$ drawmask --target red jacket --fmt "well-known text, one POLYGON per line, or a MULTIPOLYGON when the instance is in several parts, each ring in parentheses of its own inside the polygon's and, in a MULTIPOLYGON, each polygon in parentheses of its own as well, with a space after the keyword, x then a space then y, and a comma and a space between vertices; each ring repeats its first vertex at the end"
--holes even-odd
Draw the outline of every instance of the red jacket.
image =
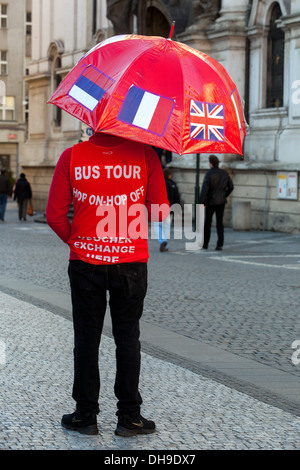
POLYGON ((80 259, 93 264, 109 264, 127 262, 146 262, 148 258, 147 233, 147 219, 135 208, 146 208, 150 220, 152 205, 164 205, 163 220, 167 215, 169 206, 161 164, 154 150, 149 146, 106 134, 95 134, 87 142, 78 144, 64 151, 57 164, 50 189, 46 213, 48 224, 61 239, 70 246, 70 259, 80 259), (67 217, 72 201, 74 206, 74 214, 72 224, 67 217), (144 228, 144 233, 136 233, 144 228))

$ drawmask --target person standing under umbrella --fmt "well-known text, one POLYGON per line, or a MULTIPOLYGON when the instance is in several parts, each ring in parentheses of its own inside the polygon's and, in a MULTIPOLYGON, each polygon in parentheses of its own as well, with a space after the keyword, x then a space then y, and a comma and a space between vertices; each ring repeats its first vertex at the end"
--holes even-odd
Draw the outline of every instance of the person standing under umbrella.
POLYGON ((148 214, 153 217, 152 206, 163 205, 165 212, 161 218, 167 217, 169 208, 162 168, 156 154, 150 146, 103 133, 96 133, 86 142, 79 143, 63 152, 56 167, 50 189, 46 213, 48 224, 54 231, 70 248, 69 273, 73 312, 74 334, 74 367, 73 398, 76 403, 75 411, 62 417, 61 423, 63 427, 85 434, 98 434, 97 417, 100 410, 99 403, 100 380, 98 362, 98 355, 108 293, 113 333, 116 346, 116 365, 115 390, 118 420, 115 434, 122 436, 151 433, 155 431, 155 423, 141 416, 142 398, 139 391, 140 362, 139 321, 143 311, 143 304, 147 289, 148 231, 148 214), (71 223, 68 218, 68 212, 72 201, 74 206, 74 215, 71 223), (135 216, 139 212, 138 224, 135 216))
POLYGON ((227 197, 230 195, 234 188, 232 181, 228 173, 224 170, 219 168, 219 161, 218 157, 214 155, 210 155, 209 159, 210 169, 205 175, 199 199, 199 204, 205 204, 204 241, 203 248, 207 250, 210 239, 213 214, 216 213, 216 224, 218 240, 217 241, 216 250, 222 250, 224 242, 224 235, 223 216, 227 197))

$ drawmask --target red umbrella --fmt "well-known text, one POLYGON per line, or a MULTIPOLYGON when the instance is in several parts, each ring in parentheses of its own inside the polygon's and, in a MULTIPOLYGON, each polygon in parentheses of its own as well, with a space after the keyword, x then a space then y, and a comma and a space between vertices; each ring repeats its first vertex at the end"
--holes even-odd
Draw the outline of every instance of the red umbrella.
POLYGON ((78 62, 61 83, 48 102, 56 105, 90 126, 96 132, 105 132, 169 150, 178 154, 195 153, 225 153, 242 154, 242 145, 246 130, 240 98, 234 83, 222 65, 207 55, 184 44, 160 37, 133 35, 123 35, 110 38, 100 43, 93 48, 78 62))

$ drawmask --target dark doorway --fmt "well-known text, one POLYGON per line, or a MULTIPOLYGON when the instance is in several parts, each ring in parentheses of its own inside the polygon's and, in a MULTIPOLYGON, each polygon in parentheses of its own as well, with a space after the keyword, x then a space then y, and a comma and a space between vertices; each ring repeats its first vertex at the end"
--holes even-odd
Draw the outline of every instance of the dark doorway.
POLYGON ((151 6, 151 7, 147 8, 146 15, 146 35, 153 36, 159 36, 163 37, 168 38, 170 31, 170 25, 167 20, 165 16, 156 8, 151 6))
POLYGON ((276 22, 282 15, 280 7, 276 2, 272 9, 270 21, 270 26, 268 36, 268 46, 267 69, 267 108, 271 108, 283 106, 283 91, 284 69, 284 32, 278 27, 276 22))

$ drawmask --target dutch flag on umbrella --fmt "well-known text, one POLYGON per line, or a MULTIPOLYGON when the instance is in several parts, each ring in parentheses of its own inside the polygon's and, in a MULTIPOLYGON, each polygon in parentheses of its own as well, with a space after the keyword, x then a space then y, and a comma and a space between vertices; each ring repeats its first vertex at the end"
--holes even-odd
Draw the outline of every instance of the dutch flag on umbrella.
POLYGON ((96 107, 106 92, 114 82, 111 78, 96 68, 92 66, 87 66, 84 71, 79 77, 69 91, 68 95, 92 112, 96 107))
POLYGON ((162 136, 164 132, 169 120, 176 101, 169 98, 154 94, 141 88, 132 85, 129 90, 126 96, 119 114, 118 119, 121 121, 162 136))

